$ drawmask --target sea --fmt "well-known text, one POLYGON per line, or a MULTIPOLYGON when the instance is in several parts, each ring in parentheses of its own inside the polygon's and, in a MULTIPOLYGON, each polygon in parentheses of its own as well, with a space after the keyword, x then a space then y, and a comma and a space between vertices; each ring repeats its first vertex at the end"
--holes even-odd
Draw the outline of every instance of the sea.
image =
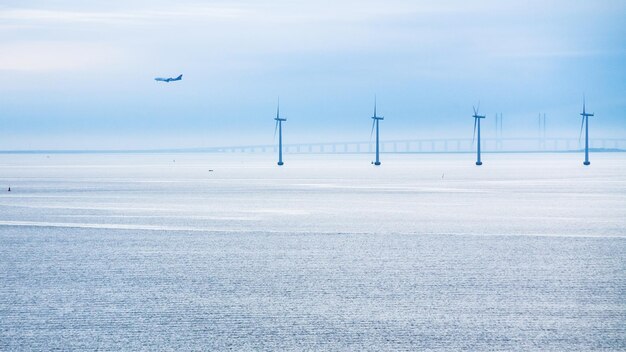
POLYGON ((370 154, 285 154, 285 165, 277 167, 274 153, 48 153, 0 154, 0 351, 63 350, 140 351, 626 351, 626 153, 593 153, 590 166, 584 166, 581 153, 484 153, 482 166, 477 167, 472 154, 382 154, 382 166, 372 166, 370 154))

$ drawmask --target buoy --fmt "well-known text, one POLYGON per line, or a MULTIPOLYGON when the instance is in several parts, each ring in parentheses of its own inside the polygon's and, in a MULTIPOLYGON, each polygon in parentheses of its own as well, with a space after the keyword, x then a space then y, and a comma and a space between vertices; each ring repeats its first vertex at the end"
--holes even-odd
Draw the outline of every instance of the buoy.
POLYGON ((10 186, 8 189, 8 192, 12 191, 11 190, 10 186))

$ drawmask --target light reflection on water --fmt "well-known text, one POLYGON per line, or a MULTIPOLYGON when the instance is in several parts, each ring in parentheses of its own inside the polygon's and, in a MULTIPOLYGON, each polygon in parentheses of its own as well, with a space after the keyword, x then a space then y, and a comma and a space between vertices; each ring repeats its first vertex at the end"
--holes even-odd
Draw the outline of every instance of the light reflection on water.
POLYGON ((392 160, 376 172, 351 156, 308 169, 303 163, 278 171, 257 158, 249 159, 250 169, 227 160, 205 161, 205 155, 177 156, 176 167, 157 160, 171 156, 54 156, 42 166, 36 155, 19 160, 0 155, 1 183, 11 183, 13 192, 0 194, 0 350, 100 349, 107 350, 495 350, 626 350, 626 263, 624 159, 621 155, 607 157, 604 168, 601 160, 583 172, 556 156, 538 156, 541 166, 521 172, 506 158, 487 169, 459 166, 465 156, 441 156, 446 160, 427 163, 407 162, 423 156, 392 160), (204 173, 205 164, 216 170, 209 176, 204 173), (447 170, 443 182, 439 169, 447 170))

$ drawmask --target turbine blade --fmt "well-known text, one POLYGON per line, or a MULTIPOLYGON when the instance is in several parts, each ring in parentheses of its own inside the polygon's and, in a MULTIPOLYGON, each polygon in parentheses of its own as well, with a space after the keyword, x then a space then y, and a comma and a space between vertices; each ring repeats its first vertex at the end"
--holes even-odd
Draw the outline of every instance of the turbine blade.
POLYGON ((377 111, 377 98, 375 94, 375 100, 374 113, 374 117, 378 116, 376 115, 377 111))
POLYGON ((477 115, 477 111, 474 105, 471 107, 473 107, 474 115, 477 115))
POLYGON ((280 103, 280 99, 278 96, 277 109, 277 116, 275 117, 279 118, 279 109, 280 103))
POLYGON ((584 125, 585 118, 584 115, 581 121, 581 127, 579 135, 579 143, 580 145, 582 134, 582 133, 584 125))
POLYGON ((475 142, 476 129, 477 125, 477 118, 475 118, 474 129, 472 143, 473 146, 475 142))
POLYGON ((370 137, 370 142, 371 142, 373 134, 376 121, 374 118, 373 121, 370 137))
POLYGON ((276 135, 278 128, 279 121, 277 119, 276 121, 274 133, 274 137, 273 137, 275 141, 276 135))

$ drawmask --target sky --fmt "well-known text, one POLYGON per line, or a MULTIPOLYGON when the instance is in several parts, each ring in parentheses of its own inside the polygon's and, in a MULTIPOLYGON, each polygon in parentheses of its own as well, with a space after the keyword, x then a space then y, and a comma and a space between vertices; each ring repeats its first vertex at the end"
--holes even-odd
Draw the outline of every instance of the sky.
POLYGON ((591 137, 626 138, 626 1, 490 1, 351 0, 321 1, 210 1, 116 0, 96 2, 77 0, 2 0, 0 10, 0 150, 67 149, 138 149, 203 147, 233 145, 272 144, 277 97, 281 102, 281 114, 289 120, 284 124, 285 143, 308 142, 363 141, 369 140, 374 97, 385 120, 381 124, 381 139, 472 138, 472 105, 478 105, 487 118, 483 123, 483 137, 494 135, 495 113, 502 113, 504 137, 537 137, 537 114, 547 114, 547 135, 578 138, 582 98, 585 94, 588 109, 597 115, 590 120, 591 137), (184 75, 182 82, 159 83, 152 78, 184 75))

